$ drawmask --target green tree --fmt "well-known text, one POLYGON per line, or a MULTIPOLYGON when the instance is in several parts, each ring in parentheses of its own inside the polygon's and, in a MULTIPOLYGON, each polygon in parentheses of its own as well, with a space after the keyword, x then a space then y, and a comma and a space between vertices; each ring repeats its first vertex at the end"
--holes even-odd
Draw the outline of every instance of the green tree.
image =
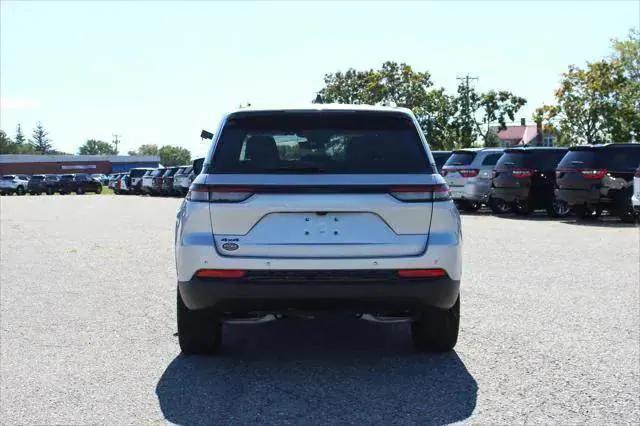
POLYGON ((159 154, 159 150, 157 145, 155 144, 142 144, 137 150, 133 150, 128 152, 129 155, 137 155, 158 156, 159 154))
POLYGON ((18 124, 16 130, 15 143, 19 145, 27 144, 26 143, 26 138, 25 138, 21 128, 21 126, 22 125, 18 124))
POLYGON ((458 87, 457 108, 457 113, 454 119, 454 126, 457 130, 460 147, 468 147, 474 144, 480 138, 485 146, 499 146, 499 141, 496 137, 496 131, 506 129, 506 122, 515 120, 515 114, 526 104, 526 100, 507 91, 491 91, 484 93, 477 93, 474 88, 462 82, 458 87))
POLYGON ((108 142, 100 141, 102 140, 88 139, 79 149, 77 154, 84 155, 117 155, 117 151, 114 145, 108 142))
POLYGON ((181 147, 168 145, 164 145, 158 150, 158 154, 160 157, 160 162, 165 166, 174 166, 187 164, 191 162, 191 155, 190 151, 186 149, 181 147))
POLYGON ((432 89, 431 75, 427 72, 416 72, 408 64, 386 61, 379 70, 358 71, 354 69, 350 69, 345 72, 340 72, 326 74, 324 79, 325 85, 318 93, 324 102, 397 106, 412 109, 420 125, 427 136, 430 144, 436 148, 443 148, 452 147, 455 142, 450 124, 454 104, 451 98, 444 93, 444 89, 432 89))
POLYGON ((18 153, 17 145, 4 131, 0 129, 0 154, 14 154, 18 153))
POLYGON ((613 111, 612 124, 610 124, 612 141, 626 142, 633 139, 640 140, 640 30, 632 29, 626 39, 612 41, 613 54, 611 58, 612 63, 618 68, 622 76, 615 99, 617 108, 613 111))
POLYGON ((38 122, 35 127, 32 134, 32 138, 29 142, 35 153, 42 154, 46 154, 52 150, 51 140, 48 136, 48 132, 44 128, 41 122, 38 122))

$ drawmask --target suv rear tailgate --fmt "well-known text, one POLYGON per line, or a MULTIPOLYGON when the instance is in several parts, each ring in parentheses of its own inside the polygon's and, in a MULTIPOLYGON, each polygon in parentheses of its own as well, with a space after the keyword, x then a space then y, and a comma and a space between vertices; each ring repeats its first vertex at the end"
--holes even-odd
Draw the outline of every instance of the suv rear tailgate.
MULTIPOLYGON (((220 255, 238 257, 299 258, 378 257, 409 256, 421 255, 426 250, 432 211, 432 202, 407 203, 397 200, 384 189, 373 192, 360 190, 366 182, 369 187, 376 185, 371 176, 349 175, 350 185, 344 185, 345 176, 329 175, 299 175, 294 177, 285 175, 209 175, 206 183, 210 185, 230 184, 246 186, 251 182, 260 182, 283 187, 294 178, 296 185, 294 193, 289 193, 285 190, 268 193, 257 193, 241 203, 210 203, 210 214, 216 249, 220 255)), ((441 182, 442 178, 436 175, 415 176, 383 175, 376 178, 382 189, 395 181, 400 185, 418 184, 425 185, 441 182)))

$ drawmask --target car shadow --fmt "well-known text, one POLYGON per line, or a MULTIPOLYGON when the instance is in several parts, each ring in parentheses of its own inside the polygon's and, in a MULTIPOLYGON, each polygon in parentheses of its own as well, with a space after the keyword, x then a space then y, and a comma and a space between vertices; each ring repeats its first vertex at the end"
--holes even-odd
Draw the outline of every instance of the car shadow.
POLYGON ((249 326, 226 325, 224 331, 225 342, 220 354, 212 357, 179 355, 170 363, 157 383, 156 392, 165 419, 177 424, 338 424, 364 423, 395 424, 446 424, 463 420, 471 415, 476 405, 478 385, 455 352, 443 354, 420 354, 413 351, 408 324, 376 324, 354 319, 329 317, 309 321, 294 319, 249 326))
POLYGON ((615 217, 608 216, 604 216, 596 219, 587 220, 574 218, 570 218, 569 220, 564 220, 563 223, 571 225, 583 226, 592 227, 601 227, 624 228, 629 228, 640 227, 635 223, 627 223, 621 221, 615 217))

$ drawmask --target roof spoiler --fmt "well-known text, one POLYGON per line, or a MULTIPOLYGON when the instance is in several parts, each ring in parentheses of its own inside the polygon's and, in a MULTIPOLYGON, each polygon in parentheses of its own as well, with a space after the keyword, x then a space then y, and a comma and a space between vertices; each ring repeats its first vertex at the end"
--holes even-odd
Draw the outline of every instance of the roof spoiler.
POLYGON ((214 135, 214 134, 208 131, 203 129, 201 132, 201 135, 200 135, 202 139, 207 139, 212 140, 214 135))

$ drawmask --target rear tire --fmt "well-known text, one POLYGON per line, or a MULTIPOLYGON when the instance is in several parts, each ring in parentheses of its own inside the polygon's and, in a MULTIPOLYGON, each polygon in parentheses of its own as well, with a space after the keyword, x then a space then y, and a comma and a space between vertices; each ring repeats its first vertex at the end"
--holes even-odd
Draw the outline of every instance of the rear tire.
POLYGON ((573 210, 577 217, 582 220, 597 219, 602 213, 602 208, 598 207, 594 208, 586 205, 581 205, 579 206, 573 206, 573 210))
POLYGON ((447 352, 452 350, 456 346, 459 331, 460 309, 460 299, 459 296, 454 305, 449 310, 429 309, 422 312, 417 320, 411 324, 411 329, 414 345, 417 351, 438 352, 447 352))
POLYGON ((548 216, 556 218, 560 218, 568 216, 571 212, 571 210, 567 203, 564 201, 554 198, 551 204, 546 209, 548 216))
POLYGON ((16 190, 16 194, 20 196, 24 195, 25 193, 25 191, 23 187, 22 186, 18 186, 16 190))
POLYGON ((488 203, 489 206, 493 213, 497 215, 501 215, 506 214, 511 212, 511 206, 502 199, 490 197, 488 203))
POLYGON ((521 216, 530 215, 533 211, 533 209, 529 200, 517 200, 513 205, 513 210, 516 214, 521 216))
POLYGON ((222 323, 210 310, 189 310, 184 303, 178 289, 177 294, 177 319, 179 344, 183 354, 213 354, 217 352, 220 346, 222 337, 222 323))
POLYGON ((97 194, 101 194, 102 190, 102 186, 101 186, 97 187, 97 188, 95 192, 97 194))
POLYGON ((76 194, 79 195, 85 194, 84 193, 84 189, 82 187, 78 187, 76 190, 76 194))
POLYGON ((46 190, 47 195, 53 195, 54 192, 52 188, 47 188, 47 192, 46 190))
POLYGON ((467 212, 474 212, 480 209, 481 205, 480 203, 471 201, 463 200, 457 202, 457 205, 460 210, 467 212))
POLYGON ((629 206, 622 206, 616 209, 616 214, 620 219, 622 222, 627 223, 634 223, 636 218, 635 215, 633 208, 630 204, 629 206))

